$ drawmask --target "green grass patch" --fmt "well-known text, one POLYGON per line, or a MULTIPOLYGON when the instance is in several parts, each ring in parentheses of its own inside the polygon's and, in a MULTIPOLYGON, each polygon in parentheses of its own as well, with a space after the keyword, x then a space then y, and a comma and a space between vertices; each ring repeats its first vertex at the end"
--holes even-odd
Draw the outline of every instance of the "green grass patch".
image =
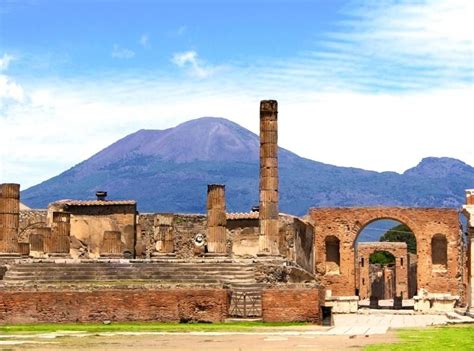
POLYGON ((7 325, 0 326, 0 334, 25 333, 42 333, 62 331, 80 331, 93 333, 104 332, 198 332, 214 332, 221 331, 238 332, 243 331, 248 332, 261 330, 263 328, 288 327, 308 325, 305 323, 279 323, 247 322, 217 323, 210 324, 204 323, 170 323, 140 322, 116 323, 112 322, 111 324, 95 323, 39 324, 29 324, 7 325))
POLYGON ((392 351, 404 350, 423 351, 428 350, 432 351, 443 350, 450 350, 461 351, 466 350, 470 351, 474 350, 474 326, 470 325, 464 326, 450 326, 436 327, 421 329, 409 329, 396 331, 401 340, 399 343, 391 344, 379 344, 368 346, 363 350, 372 351, 392 351))

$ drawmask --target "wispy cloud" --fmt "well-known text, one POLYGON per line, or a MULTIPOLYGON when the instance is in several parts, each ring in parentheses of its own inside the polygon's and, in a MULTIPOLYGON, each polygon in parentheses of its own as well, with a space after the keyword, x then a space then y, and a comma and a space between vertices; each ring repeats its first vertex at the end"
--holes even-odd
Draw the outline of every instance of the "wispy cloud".
POLYGON ((10 63, 13 59, 13 56, 5 53, 0 59, 0 71, 3 71, 8 69, 10 63))
POLYGON ((426 0, 421 2, 386 0, 374 2, 353 1, 343 12, 344 19, 336 24, 336 30, 320 35, 312 48, 292 58, 273 62, 264 69, 257 67, 263 78, 270 80, 286 80, 324 90, 345 89, 373 92, 405 92, 435 89, 448 86, 472 84, 474 79, 474 3, 470 0, 426 0))
POLYGON ((191 75, 200 78, 206 78, 210 76, 215 73, 218 69, 218 67, 213 67, 200 60, 196 51, 187 51, 185 52, 175 53, 172 58, 172 62, 176 65, 181 68, 186 68, 191 75))
POLYGON ((118 46, 120 45, 115 44, 113 47, 113 49, 111 55, 113 58, 124 59, 130 59, 134 57, 135 56, 135 52, 129 49, 118 46))
POLYGON ((148 35, 147 34, 143 34, 140 36, 139 43, 142 47, 146 49, 150 48, 150 40, 148 35))

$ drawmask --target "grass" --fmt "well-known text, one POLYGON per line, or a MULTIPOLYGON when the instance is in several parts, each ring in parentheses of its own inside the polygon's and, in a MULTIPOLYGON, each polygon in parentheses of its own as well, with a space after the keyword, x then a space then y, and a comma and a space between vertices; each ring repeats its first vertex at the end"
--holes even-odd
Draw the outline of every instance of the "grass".
POLYGON ((444 350, 462 351, 466 350, 470 351, 474 350, 474 326, 471 325, 467 326, 451 326, 437 327, 422 329, 412 329, 400 330, 396 333, 402 341, 394 344, 379 344, 368 346, 363 350, 370 351, 395 351, 402 350, 423 351, 427 350, 431 351, 444 350))
POLYGON ((62 331, 80 331, 93 333, 104 332, 219 332, 225 331, 240 332, 249 332, 256 331, 260 328, 283 327, 299 326, 306 325, 306 323, 280 323, 248 322, 216 323, 211 324, 203 323, 159 323, 153 322, 117 323, 112 322, 111 324, 95 323, 39 324, 29 324, 7 325, 0 326, 0 334, 25 333, 44 333, 62 331))

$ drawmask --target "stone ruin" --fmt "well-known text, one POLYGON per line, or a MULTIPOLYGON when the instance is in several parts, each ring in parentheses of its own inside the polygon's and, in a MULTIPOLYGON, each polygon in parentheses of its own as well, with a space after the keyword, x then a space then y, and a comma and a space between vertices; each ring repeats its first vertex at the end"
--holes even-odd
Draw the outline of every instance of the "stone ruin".
POLYGON ((25 322, 57 322, 115 320, 140 320, 217 322, 230 317, 261 318, 265 321, 301 321, 322 322, 322 309, 331 309, 335 313, 357 312, 363 300, 370 299, 372 307, 377 307, 377 299, 393 297, 393 308, 402 308, 405 300, 412 299, 415 312, 450 312, 455 307, 473 308, 473 290, 474 190, 467 191, 466 204, 462 210, 468 221, 468 232, 464 234, 460 228, 459 212, 454 209, 374 207, 370 208, 314 208, 303 218, 279 213, 278 164, 278 107, 276 101, 268 100, 260 103, 260 203, 258 209, 247 213, 227 213, 224 184, 209 184, 207 191, 207 215, 164 213, 138 213, 136 201, 106 200, 107 192, 97 192, 97 201, 60 200, 50 204, 47 210, 20 210, 19 184, 0 184, 0 303, 7 307, 0 312, 0 323, 25 322), (414 233, 417 243, 416 261, 409 255, 405 243, 365 243, 356 245, 357 237, 366 225, 376 220, 388 218, 406 224, 414 233), (369 256, 376 251, 388 251, 395 257, 395 265, 375 271, 369 263, 369 256))

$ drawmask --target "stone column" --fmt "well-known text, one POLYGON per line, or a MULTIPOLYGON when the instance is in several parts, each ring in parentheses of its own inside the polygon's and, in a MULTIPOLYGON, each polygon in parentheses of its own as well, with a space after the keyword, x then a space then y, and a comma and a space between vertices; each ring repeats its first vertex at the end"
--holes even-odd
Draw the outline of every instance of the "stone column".
POLYGON ((259 209, 260 223, 259 250, 259 255, 279 255, 279 229, 278 184, 279 180, 278 175, 278 105, 276 100, 263 100, 260 105, 260 205, 259 209))
POLYGON ((19 220, 20 188, 20 184, 0 184, 0 254, 15 255, 19 255, 18 236, 19 220))
POLYGON ((468 220, 468 229, 467 245, 468 243, 467 252, 467 256, 468 260, 467 265, 468 280, 467 295, 467 300, 468 310, 472 313, 474 313, 474 189, 466 190, 466 204, 463 208, 463 211, 466 216, 468 220))
POLYGON ((53 212, 53 220, 51 226, 51 242, 50 253, 53 254, 69 255, 70 251, 70 234, 71 230, 70 217, 71 217, 70 213, 64 212, 53 212))
POLYGON ((212 184, 208 185, 207 200, 207 208, 208 212, 207 221, 208 230, 207 237, 207 242, 208 252, 212 254, 226 254, 227 251, 226 246, 226 210, 225 189, 224 185, 212 184))

